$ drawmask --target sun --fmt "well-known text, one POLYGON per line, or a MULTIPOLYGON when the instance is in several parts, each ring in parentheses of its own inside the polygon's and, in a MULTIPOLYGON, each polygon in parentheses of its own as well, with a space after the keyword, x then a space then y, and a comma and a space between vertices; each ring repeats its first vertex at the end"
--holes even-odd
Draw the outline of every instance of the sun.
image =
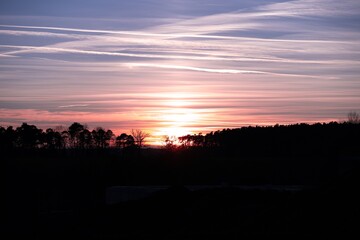
POLYGON ((175 138, 189 134, 192 134, 193 127, 199 120, 199 115, 194 108, 191 108, 191 102, 186 99, 171 99, 166 102, 166 107, 159 112, 158 117, 159 122, 160 126, 157 129, 155 134, 160 138, 166 136, 170 137, 175 138))
POLYGON ((169 136, 173 136, 177 137, 185 135, 191 133, 190 129, 192 125, 198 121, 198 116, 192 109, 184 108, 174 108, 176 109, 171 109, 164 112, 161 118, 162 125, 164 125, 165 126, 160 129, 161 134, 169 136))
POLYGON ((177 126, 169 126, 171 127, 166 127, 161 130, 160 133, 161 135, 166 136, 173 137, 177 137, 175 138, 189 134, 191 134, 191 131, 188 129, 183 127, 177 126))

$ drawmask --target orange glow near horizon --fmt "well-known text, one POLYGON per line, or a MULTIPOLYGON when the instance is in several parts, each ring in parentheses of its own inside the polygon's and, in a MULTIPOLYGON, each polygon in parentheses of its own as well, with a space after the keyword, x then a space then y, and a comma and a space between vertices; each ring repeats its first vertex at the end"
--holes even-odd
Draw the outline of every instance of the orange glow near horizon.
MULTIPOLYGON (((188 92, 184 92, 184 87, 178 92, 171 88, 149 94, 146 89, 140 89, 138 93, 133 92, 124 94, 120 93, 97 97, 97 95, 91 96, 92 101, 79 101, 78 104, 58 107, 52 111, 33 109, 0 109, 0 115, 5 119, 20 119, 5 125, 11 125, 15 127, 23 122, 35 125, 40 128, 44 129, 61 125, 66 128, 73 122, 85 124, 91 129, 98 127, 112 130, 117 137, 122 133, 130 134, 131 129, 139 129, 151 135, 146 140, 147 145, 161 146, 165 144, 165 136, 175 139, 188 134, 208 133, 226 128, 236 128, 244 126, 284 124, 342 121, 341 117, 335 118, 325 114, 320 117, 315 112, 309 115, 307 106, 296 105, 297 114, 291 114, 294 106, 279 105, 273 100, 268 100, 263 92, 264 100, 260 95, 261 91, 241 91, 236 94, 230 91, 216 91, 209 87, 200 89, 193 86, 187 86, 188 92), (106 97, 114 100, 102 99, 106 97), (100 107, 105 105, 105 109, 100 107)), ((290 93, 285 92, 282 97, 291 103, 290 93)), ((300 97, 294 95, 294 101, 300 97)), ((5 121, 1 124, 4 126, 5 121)))
POLYGON ((153 136, 155 145, 161 145, 165 136, 176 138, 189 134, 193 133, 191 126, 195 125, 201 122, 200 114, 194 109, 189 108, 192 104, 189 99, 183 99, 181 94, 176 94, 171 98, 163 104, 168 107, 158 113, 158 127, 153 128, 153 136))

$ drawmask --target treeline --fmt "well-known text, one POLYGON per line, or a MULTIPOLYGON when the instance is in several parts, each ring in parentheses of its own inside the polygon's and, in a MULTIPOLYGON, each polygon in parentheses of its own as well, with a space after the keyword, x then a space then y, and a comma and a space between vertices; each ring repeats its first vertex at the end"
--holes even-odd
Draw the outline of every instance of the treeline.
MULTIPOLYGON (((239 152, 243 155, 275 154, 276 155, 298 155, 320 153, 318 154, 342 152, 343 153, 359 153, 360 149, 360 123, 343 122, 343 123, 334 122, 327 123, 305 124, 305 123, 290 125, 260 126, 252 126, 233 129, 226 129, 219 131, 211 132, 205 135, 201 134, 187 135, 178 138, 182 148, 210 148, 221 149, 231 153, 239 152)), ((168 143, 170 148, 172 143, 168 143)))
MULTIPOLYGON (((200 148, 205 149, 220 149, 227 153, 241 152, 243 154, 253 154, 300 155, 308 153, 334 153, 339 151, 343 153, 350 152, 358 152, 358 147, 360 144, 360 124, 349 122, 338 123, 334 122, 327 123, 305 124, 305 123, 290 125, 260 126, 252 126, 233 129, 225 129, 205 134, 195 134, 183 136, 176 138, 168 138, 164 139, 164 148, 169 150, 190 149, 200 148)), ((90 130, 85 125, 75 122, 66 129, 56 129, 49 128, 44 131, 35 126, 24 123, 15 129, 11 126, 6 128, 0 126, 0 148, 4 150, 17 149, 91 149, 115 147, 120 148, 129 148, 134 147, 141 148, 149 135, 141 130, 132 130, 130 134, 123 133, 117 136, 109 129, 104 129, 100 127, 90 130)))
POLYGON ((36 126, 25 123, 15 129, 11 126, 5 128, 0 126, 0 149, 6 150, 17 149, 38 149, 42 148, 47 149, 57 149, 78 148, 82 149, 101 148, 107 148, 112 145, 124 148, 141 144, 131 135, 124 133, 118 136, 115 136, 111 129, 107 130, 100 127, 90 130, 86 126, 76 122, 75 122, 66 129, 56 129, 49 128, 44 131, 36 126))

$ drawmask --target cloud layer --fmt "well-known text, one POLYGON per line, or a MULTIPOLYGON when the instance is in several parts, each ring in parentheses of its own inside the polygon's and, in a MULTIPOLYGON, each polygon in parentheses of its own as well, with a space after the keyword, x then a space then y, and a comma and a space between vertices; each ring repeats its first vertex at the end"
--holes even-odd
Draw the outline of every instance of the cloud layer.
MULTIPOLYGON (((67 124, 72 121, 81 121, 96 126, 101 125, 115 129, 119 132, 141 127, 155 134, 178 132, 180 128, 185 132, 207 131, 251 124, 266 124, 342 120, 349 111, 359 111, 360 103, 360 30, 360 4, 356 1, 311 0, 281 1, 270 3, 266 1, 232 1, 220 4, 216 1, 200 1, 191 5, 191 1, 173 1, 161 6, 160 0, 144 1, 140 0, 124 7, 133 12, 134 19, 130 16, 104 18, 101 14, 112 13, 111 6, 103 7, 94 15, 95 2, 91 2, 84 13, 72 15, 60 8, 56 16, 48 16, 29 7, 29 12, 17 12, 18 1, 4 6, 1 11, 0 44, 0 125, 19 124, 24 121, 45 126, 67 124), (143 10, 145 6, 149 8, 146 15, 143 10)), ((75 10, 78 2, 74 1, 75 10)))

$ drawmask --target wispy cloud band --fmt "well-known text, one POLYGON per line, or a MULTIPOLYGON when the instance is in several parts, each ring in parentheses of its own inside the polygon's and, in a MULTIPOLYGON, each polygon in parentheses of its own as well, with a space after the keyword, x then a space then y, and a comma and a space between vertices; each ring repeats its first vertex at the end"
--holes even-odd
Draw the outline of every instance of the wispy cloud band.
MULTIPOLYGON (((297 0, 268 3, 247 8, 236 2, 232 11, 221 11, 221 6, 210 14, 200 14, 184 16, 160 16, 143 29, 128 25, 126 30, 121 30, 115 25, 91 29, 74 24, 64 25, 59 20, 58 24, 39 23, 13 19, 0 25, 0 92, 1 124, 14 122, 31 121, 38 123, 57 124, 69 121, 84 121, 95 125, 101 123, 121 129, 138 127, 161 132, 166 128, 181 127, 194 131, 216 129, 252 124, 264 124, 340 120, 348 111, 359 110, 360 85, 358 78, 360 71, 360 35, 357 15, 360 10, 360 2, 353 0, 340 1, 330 0, 297 0)), ((160 0, 150 0, 152 4, 160 0)))

